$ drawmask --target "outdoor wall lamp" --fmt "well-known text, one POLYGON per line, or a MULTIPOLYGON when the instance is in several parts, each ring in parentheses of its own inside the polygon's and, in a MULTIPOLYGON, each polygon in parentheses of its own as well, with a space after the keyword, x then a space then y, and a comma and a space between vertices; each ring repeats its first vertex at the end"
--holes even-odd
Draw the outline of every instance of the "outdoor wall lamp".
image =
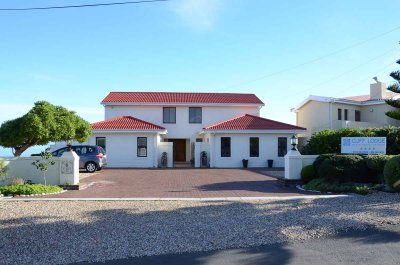
POLYGON ((67 143, 68 151, 72 151, 72 140, 70 137, 67 141, 67 143))
POLYGON ((291 150, 297 151, 297 147, 296 147, 298 143, 298 137, 297 139, 296 135, 293 135, 290 140, 290 142, 293 147, 291 150))

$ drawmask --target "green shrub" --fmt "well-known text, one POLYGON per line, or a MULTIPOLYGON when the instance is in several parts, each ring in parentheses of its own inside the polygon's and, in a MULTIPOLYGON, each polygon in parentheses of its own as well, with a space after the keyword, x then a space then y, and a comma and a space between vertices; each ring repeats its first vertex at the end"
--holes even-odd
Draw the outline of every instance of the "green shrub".
POLYGON ((369 155, 365 157, 366 164, 368 169, 368 182, 375 183, 382 183, 383 181, 383 173, 386 162, 394 156, 388 155, 369 155))
POLYGON ((391 155, 395 155, 400 154, 400 127, 388 126, 390 127, 376 128, 346 128, 338 130, 324 130, 313 134, 307 143, 302 149, 302 153, 306 155, 313 155, 335 153, 341 153, 341 137, 387 137, 387 154, 391 155))
POLYGON ((387 162, 384 168, 384 178, 386 183, 391 187, 397 190, 400 190, 400 156, 394 156, 387 162))
POLYGON ((58 186, 47 185, 37 184, 25 184, 21 185, 16 185, 0 186, 0 193, 7 195, 29 195, 36 194, 49 193, 53 193, 63 191, 61 190, 63 189, 58 186))
POLYGON ((304 167, 303 168, 301 172, 301 178, 303 183, 305 184, 316 178, 317 176, 313 165, 308 165, 304 167))
POLYGON ((313 164, 316 174, 318 175, 318 170, 319 172, 320 167, 324 161, 324 160, 332 157, 338 155, 336 154, 321 154, 323 155, 319 155, 316 159, 313 164))
POLYGON ((346 183, 338 182, 334 182, 322 178, 318 178, 311 181, 307 184, 303 186, 304 188, 308 190, 312 190, 324 192, 333 192, 337 193, 350 192, 361 194, 366 194, 370 191, 369 187, 365 185, 355 184, 351 182, 344 182, 346 183))
POLYGON ((346 182, 352 181, 357 182, 367 182, 367 169, 365 161, 363 157, 358 155, 334 155, 326 158, 322 162, 318 169, 318 176, 325 179, 333 181, 346 182))

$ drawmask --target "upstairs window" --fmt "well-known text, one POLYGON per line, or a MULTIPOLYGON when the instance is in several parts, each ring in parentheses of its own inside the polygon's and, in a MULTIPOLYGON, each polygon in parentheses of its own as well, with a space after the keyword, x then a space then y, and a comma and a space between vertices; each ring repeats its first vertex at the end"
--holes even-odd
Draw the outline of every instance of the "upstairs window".
POLYGON ((348 109, 345 109, 344 112, 344 120, 346 120, 347 122, 348 118, 348 109))
POLYGON ((259 138, 257 137, 250 137, 249 141, 250 147, 250 157, 259 157, 259 138))
POLYGON ((285 137, 278 137, 278 157, 284 157, 287 153, 287 138, 285 137))
POLYGON ((200 107, 189 107, 189 123, 202 123, 202 108, 200 107))
POLYGON ((342 109, 339 108, 338 111, 338 120, 342 120, 342 109))
POLYGON ((174 107, 164 107, 163 110, 163 123, 176 123, 176 108, 174 107))
POLYGON ((231 157, 231 138, 229 137, 221 137, 221 157, 231 157))
POLYGON ((355 110, 355 121, 361 121, 361 112, 359 110, 355 110))
POLYGON ((137 140, 137 156, 140 157, 147 157, 147 137, 138 137, 137 140))

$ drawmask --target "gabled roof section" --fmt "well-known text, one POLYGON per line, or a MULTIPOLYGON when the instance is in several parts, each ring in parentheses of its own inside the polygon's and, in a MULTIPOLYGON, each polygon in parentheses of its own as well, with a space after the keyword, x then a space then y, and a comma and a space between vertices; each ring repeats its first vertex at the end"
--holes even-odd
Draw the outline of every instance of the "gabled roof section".
POLYGON ((110 92, 103 100, 101 103, 106 105, 112 103, 143 103, 148 104, 165 103, 188 104, 192 103, 215 104, 229 104, 264 105, 264 103, 254 94, 230 93, 197 93, 175 92, 110 92))
MULTIPOLYGON (((364 95, 354 96, 341 98, 339 99, 355 101, 360 102, 364 102, 373 100, 377 100, 375 99, 371 99, 369 93, 368 95, 364 95)), ((395 98, 400 96, 400 94, 391 91, 387 91, 385 100, 386 99, 395 98)), ((384 100, 385 99, 380 99, 380 100, 384 100)))
POLYGON ((131 116, 123 116, 119 117, 94 123, 91 125, 93 130, 134 130, 147 131, 145 130, 154 131, 163 131, 166 129, 165 128, 152 123, 141 120, 131 116))
POLYGON ((272 120, 252 115, 248 114, 244 114, 246 115, 241 116, 221 122, 204 128, 204 130, 306 130, 306 128, 301 127, 272 120))

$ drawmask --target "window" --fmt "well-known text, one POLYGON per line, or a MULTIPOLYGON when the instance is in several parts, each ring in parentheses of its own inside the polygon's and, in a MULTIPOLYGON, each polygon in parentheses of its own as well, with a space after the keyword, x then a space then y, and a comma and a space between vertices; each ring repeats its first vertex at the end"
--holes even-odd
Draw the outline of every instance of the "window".
POLYGON ((200 107, 189 107, 189 123, 202 123, 202 108, 200 107))
POLYGON ((231 138, 229 137, 221 137, 221 157, 231 157, 231 138))
POLYGON ((137 156, 140 157, 147 157, 147 137, 138 137, 137 140, 137 156))
POLYGON ((106 149, 106 138, 104 137, 96 137, 96 145, 102 147, 105 151, 106 149))
POLYGON ((259 138, 257 137, 250 137, 250 142, 249 140, 250 148, 250 157, 259 157, 259 138))
POLYGON ((359 110, 355 110, 355 121, 361 121, 361 112, 359 110))
POLYGON ((344 112, 344 120, 346 120, 347 122, 348 118, 348 109, 345 109, 344 112))
POLYGON ((164 107, 163 110, 163 123, 176 123, 176 108, 174 107, 164 107))
POLYGON ((287 138, 285 137, 278 137, 278 157, 284 157, 287 153, 287 138))
POLYGON ((342 120, 342 109, 339 108, 338 111, 338 120, 342 120))
POLYGON ((203 139, 201 138, 196 138, 196 142, 203 142, 203 139))

